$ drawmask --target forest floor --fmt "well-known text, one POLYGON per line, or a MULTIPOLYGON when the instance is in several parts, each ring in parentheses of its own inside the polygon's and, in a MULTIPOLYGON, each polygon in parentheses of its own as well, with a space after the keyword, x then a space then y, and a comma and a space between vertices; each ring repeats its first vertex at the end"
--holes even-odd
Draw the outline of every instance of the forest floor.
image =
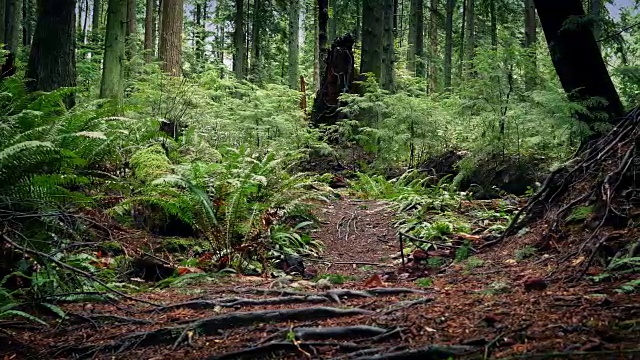
MULTIPOLYGON (((304 264, 335 281, 332 288, 319 288, 318 283, 303 280, 277 281, 260 277, 232 276, 217 278, 212 282, 135 294, 136 298, 164 306, 159 307, 133 300, 110 303, 76 303, 59 305, 69 314, 67 320, 45 328, 16 323, 1 330, 12 336, 0 337, 0 359, 53 359, 76 358, 117 359, 391 359, 506 358, 547 354, 538 358, 640 359, 640 296, 615 292, 622 282, 593 283, 588 281, 568 282, 559 274, 548 280, 557 255, 537 253, 521 261, 515 254, 531 240, 526 236, 475 254, 476 262, 453 262, 434 270, 401 263, 396 231, 392 226, 394 215, 385 202, 353 199, 345 197, 317 211, 322 225, 313 235, 325 242, 326 250, 322 259, 304 264)), ((467 208, 492 206, 492 201, 466 203, 467 208)))

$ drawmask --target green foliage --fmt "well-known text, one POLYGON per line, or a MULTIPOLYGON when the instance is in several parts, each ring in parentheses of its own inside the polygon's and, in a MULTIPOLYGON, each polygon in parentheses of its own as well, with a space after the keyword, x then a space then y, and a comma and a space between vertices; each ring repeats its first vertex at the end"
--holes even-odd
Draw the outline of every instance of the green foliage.
POLYGON ((433 284, 433 280, 429 278, 420 278, 415 280, 415 284, 420 287, 424 288, 431 287, 433 284))
POLYGON ((581 221, 585 220, 592 214, 594 210, 594 206, 578 206, 573 209, 571 214, 565 219, 568 221, 581 221))
POLYGON ((527 245, 522 248, 517 250, 515 253, 515 258, 517 261, 521 261, 525 259, 530 257, 536 253, 537 249, 531 245, 527 245))
POLYGON ((355 280, 356 279, 352 276, 347 276, 340 274, 324 274, 317 276, 316 280, 325 279, 332 283, 332 284, 341 285, 349 281, 355 280))

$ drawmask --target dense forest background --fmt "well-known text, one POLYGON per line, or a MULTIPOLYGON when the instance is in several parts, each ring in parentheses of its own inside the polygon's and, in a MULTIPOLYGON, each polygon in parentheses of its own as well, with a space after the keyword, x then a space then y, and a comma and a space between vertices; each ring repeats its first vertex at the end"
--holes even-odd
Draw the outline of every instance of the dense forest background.
MULTIPOLYGON (((568 93, 567 77, 609 79, 606 73, 571 74, 572 66, 581 63, 582 52, 570 51, 573 62, 563 63, 545 35, 536 8, 549 10, 551 2, 527 0, 221 0, 0 0, 0 39, 3 62, 0 87, 0 206, 2 273, 3 297, 13 298, 22 278, 37 298, 95 285, 111 288, 127 288, 123 281, 141 268, 127 248, 132 242, 118 238, 132 228, 160 238, 159 245, 140 238, 136 249, 158 248, 179 252, 181 266, 215 271, 228 268, 249 273, 263 273, 280 254, 318 255, 323 245, 307 234, 314 222, 310 205, 340 196, 334 189, 344 185, 365 197, 399 200, 401 211, 414 211, 403 229, 414 236, 438 238, 458 230, 458 225, 422 224, 425 209, 450 210, 466 196, 484 199, 510 194, 532 195, 548 173, 572 157, 583 143, 612 129, 611 117, 637 105, 640 87, 640 13, 635 2, 610 14, 610 1, 568 1, 579 16, 562 19, 563 31, 576 31, 595 41, 619 96, 601 98, 592 93, 568 93), (36 266, 33 258, 46 259, 47 269, 36 266)), ((157 268, 152 280, 169 277, 177 269, 150 261, 157 268)), ((600 61, 597 56, 584 56, 584 64, 600 61)))

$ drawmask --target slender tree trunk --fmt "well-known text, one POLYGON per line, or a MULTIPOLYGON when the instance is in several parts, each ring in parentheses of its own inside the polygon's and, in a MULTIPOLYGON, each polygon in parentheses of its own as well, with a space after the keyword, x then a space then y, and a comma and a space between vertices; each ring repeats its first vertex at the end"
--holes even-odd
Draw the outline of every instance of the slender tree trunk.
POLYGON ((438 71, 438 67, 439 61, 436 61, 438 54, 438 25, 437 23, 438 7, 439 0, 431 0, 429 23, 430 54, 429 65, 430 92, 436 92, 438 89, 439 76, 438 71))
POLYGON ((382 59, 382 69, 380 82, 383 89, 393 92, 395 91, 395 85, 394 66, 395 62, 394 35, 394 0, 383 0, 383 23, 384 21, 383 32, 382 59))
POLYGON ((152 6, 152 10, 151 41, 151 54, 152 58, 157 57, 158 39, 158 29, 159 25, 158 16, 159 12, 158 7, 158 0, 150 0, 153 2, 152 6))
POLYGON ((361 42, 361 12, 362 8, 361 1, 363 0, 356 0, 355 2, 356 14, 356 22, 354 32, 354 39, 355 43, 354 45, 360 44, 361 42))
POLYGON ((146 0, 145 13, 145 21, 144 44, 144 48, 145 52, 144 56, 146 64, 152 62, 154 43, 154 35, 153 37, 154 29, 154 20, 153 22, 154 14, 154 0, 146 0))
POLYGON ((160 48, 162 40, 163 10, 163 5, 164 7, 163 1, 165 0, 158 0, 158 4, 157 11, 158 12, 157 19, 157 32, 156 30, 157 42, 156 46, 157 48, 156 53, 159 58, 160 54, 160 48))
POLYGON ((288 81, 290 89, 298 89, 299 71, 298 73, 299 61, 299 31, 300 9, 300 0, 289 0, 289 36, 288 43, 289 47, 288 52, 288 81))
POLYGON ((424 7, 423 0, 411 0, 410 4, 409 27, 407 61, 407 69, 414 75, 418 76, 418 64, 421 60, 418 54, 424 51, 420 49, 421 38, 423 44, 423 29, 424 23, 423 9, 424 7))
POLYGON ((328 42, 333 42, 334 40, 337 36, 337 1, 339 0, 328 0, 328 5, 330 10, 329 25, 328 42))
POLYGON ((265 0, 254 0, 253 9, 253 17, 251 49, 251 75, 256 83, 262 83, 262 43, 261 32, 263 25, 263 15, 262 2, 265 0))
POLYGON ((101 0, 93 0, 92 21, 92 31, 94 34, 98 33, 100 27, 101 11, 101 0))
POLYGON ((6 17, 7 1, 10 1, 8 0, 0 0, 0 44, 6 44, 6 17))
MULTIPOLYGON (((489 7, 490 5, 490 17, 491 37, 491 41, 492 49, 497 52, 498 44, 497 19, 496 8, 496 0, 490 0, 489 7)), ((531 1, 529 0, 524 0, 527 1, 531 1)))
MULTIPOLYGON (((327 42, 328 21, 329 17, 328 10, 328 0, 317 0, 318 12, 318 39, 317 37, 319 53, 318 63, 319 75, 321 79, 324 79, 326 75, 326 61, 328 53, 327 42)), ((319 81, 318 87, 320 83, 319 81)))
POLYGON ((6 42, 8 51, 14 54, 18 53, 20 45, 20 40, 22 13, 22 0, 7 0, 5 20, 6 26, 6 42))
POLYGON ((444 87, 446 91, 450 91, 452 83, 452 75, 453 41, 453 15, 455 8, 455 0, 446 0, 446 7, 445 30, 445 51, 443 71, 444 73, 444 87))
POLYGON ((314 37, 314 74, 313 72, 314 78, 314 94, 319 90, 320 83, 319 60, 320 56, 318 35, 319 37, 319 19, 318 4, 314 1, 311 6, 313 7, 313 15, 314 37))
MULTIPOLYGON (((565 26, 566 21, 573 17, 584 18, 585 14, 581 0, 565 0, 561 2, 554 0, 533 0, 549 47, 551 57, 555 68, 565 92, 574 100, 586 100, 596 96, 605 99, 607 104, 603 106, 593 102, 587 107, 591 111, 603 111, 608 114, 610 122, 616 122, 616 118, 623 115, 624 109, 617 92, 610 77, 596 42, 591 28, 584 24, 569 27, 565 26)), ((581 119, 588 123, 592 124, 598 119, 580 114, 581 119)))
POLYGON ((235 6, 236 12, 234 18, 234 46, 235 48, 233 62, 233 70, 237 79, 241 80, 245 78, 245 63, 244 63, 246 55, 245 40, 245 29, 244 20, 245 16, 244 9, 244 0, 235 0, 235 6))
POLYGON ((467 3, 470 0, 462 0, 462 11, 461 30, 459 39, 460 39, 459 49, 458 70, 458 74, 459 80, 463 78, 464 63, 465 57, 465 47, 466 33, 465 35, 467 3))
POLYGON ((36 17, 36 12, 37 8, 35 0, 23 0, 23 46, 27 47, 31 44, 34 32, 35 23, 36 17))
MULTIPOLYGON (((88 40, 88 33, 89 13, 89 0, 85 0, 85 7, 84 5, 85 10, 83 22, 82 35, 82 40, 84 44, 87 44, 88 40)), ((29 1, 27 0, 23 0, 24 2, 29 1)))
POLYGON ((136 54, 137 50, 136 48, 137 42, 136 35, 137 37, 137 27, 136 0, 127 0, 127 23, 126 30, 127 44, 126 46, 127 58, 130 59, 136 54))
POLYGON ((530 90, 534 89, 536 85, 537 69, 536 53, 537 31, 537 24, 535 6, 533 0, 525 0, 525 40, 524 45, 527 50, 527 56, 529 60, 525 66, 524 72, 525 74, 525 86, 526 90, 530 90))
POLYGON ((471 76, 474 68, 473 62, 475 51, 475 17, 475 0, 467 0, 466 23, 466 32, 467 38, 465 43, 466 45, 465 57, 467 62, 466 71, 467 75, 471 76))
POLYGON ((178 77, 182 75, 182 42, 183 20, 183 0, 163 0, 163 9, 162 28, 160 49, 159 53, 159 57, 162 62, 162 71, 172 76, 178 77))
POLYGON ((100 92, 100 97, 114 100, 118 107, 122 106, 124 95, 124 69, 125 53, 126 31, 127 5, 127 0, 109 0, 108 2, 104 57, 102 78, 100 92))
MULTIPOLYGON (((51 91, 64 87, 76 87, 75 41, 74 22, 76 0, 58 0, 54 1, 38 0, 38 16, 25 77, 30 80, 28 84, 30 90, 51 91)), ((65 104, 69 109, 75 105, 75 95, 70 95, 65 100, 65 104)))
POLYGON ((382 56, 384 21, 384 5, 383 0, 368 0, 363 2, 363 35, 360 70, 361 73, 372 73, 376 78, 378 82, 380 82, 382 70, 382 56))

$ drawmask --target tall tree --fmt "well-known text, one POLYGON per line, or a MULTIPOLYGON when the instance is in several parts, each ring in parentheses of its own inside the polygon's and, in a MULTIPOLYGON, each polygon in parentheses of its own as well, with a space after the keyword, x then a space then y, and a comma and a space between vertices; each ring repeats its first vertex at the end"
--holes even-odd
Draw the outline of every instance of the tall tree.
POLYGON ((251 44, 251 74, 255 82, 260 83, 262 79, 262 39, 262 32, 264 24, 263 18, 264 20, 263 0, 254 0, 253 9, 252 39, 251 44))
POLYGON ((299 72, 298 70, 299 64, 299 32, 300 10, 300 0, 289 0, 289 14, 288 53, 288 84, 291 89, 298 89, 299 72))
POLYGON ((235 8, 236 10, 234 18, 234 45, 233 68, 236 78, 241 80, 245 78, 245 70, 246 66, 245 62, 246 54, 246 47, 245 38, 246 38, 244 21, 245 17, 244 4, 244 0, 235 0, 235 8))
POLYGON ((319 60, 320 56, 319 41, 319 19, 318 6, 317 2, 313 1, 310 5, 314 8, 312 12, 314 20, 313 19, 314 35, 314 73, 313 71, 314 79, 314 92, 318 91, 320 83, 319 60))
POLYGON ((154 26, 155 0, 146 0, 145 11, 145 26, 144 39, 145 61, 147 63, 151 62, 153 56, 154 42, 154 26))
POLYGON ((96 36, 99 33, 100 25, 102 10, 102 5, 101 0, 93 0, 92 15, 92 30, 94 38, 94 42, 96 36))
POLYGON ((469 75, 473 70, 473 61, 475 52, 476 42, 475 22, 476 18, 475 4, 475 0, 467 0, 466 11, 466 30, 465 53, 465 60, 467 61, 467 65, 466 70, 469 75))
POLYGON ((431 92, 437 91, 439 79, 438 68, 438 62, 436 58, 438 54, 438 8, 439 0, 431 0, 429 15, 429 38, 430 42, 429 61, 429 87, 431 92))
MULTIPOLYGON (((498 40, 497 21, 497 17, 496 0, 488 0, 490 1, 489 5, 490 9, 490 20, 491 36, 491 40, 492 50, 497 51, 498 45, 498 40)), ((529 1, 531 0, 524 0, 529 1)))
MULTIPOLYGON (((602 31, 602 18, 603 0, 589 0, 589 15, 591 16, 593 24, 592 30, 595 38, 597 40, 599 39, 602 31)), ((598 41, 598 47, 601 48, 601 43, 598 41)))
POLYGON ((22 0, 6 0, 5 21, 6 25, 5 34, 5 42, 7 46, 7 50, 12 53, 17 54, 20 46, 20 38, 22 18, 22 0))
MULTIPOLYGON (((606 100, 606 105, 601 105, 590 102, 588 108, 592 111, 602 111, 609 115, 610 121, 614 121, 616 117, 623 115, 624 109, 617 92, 609 75, 590 26, 582 22, 574 20, 586 17, 581 0, 566 0, 559 2, 555 0, 534 0, 535 5, 549 49, 552 60, 562 86, 572 100, 585 100, 595 96, 606 100)), ((581 113, 580 118, 586 122, 592 124, 594 119, 581 113)))
POLYGON ((329 42, 333 42, 337 36, 337 23, 338 25, 337 16, 337 6, 338 0, 328 0, 329 14, 328 34, 328 38, 329 42))
POLYGON ((183 11, 183 0, 162 0, 162 29, 159 53, 159 57, 162 62, 162 70, 167 73, 173 76, 182 76, 182 49, 183 11))
POLYGON ((445 51, 443 71, 444 73, 444 86, 445 90, 450 91, 452 83, 453 45, 453 16, 455 8, 455 0, 446 0, 446 4, 445 31, 445 51))
MULTIPOLYGON (((318 14, 318 35, 317 39, 318 45, 318 71, 320 79, 324 79, 326 70, 326 60, 328 52, 327 44, 328 36, 327 30, 329 17, 328 8, 328 0, 317 0, 318 14)), ((320 82, 318 82, 319 87, 320 82)))
POLYGON ((34 21, 36 10, 36 5, 35 0, 23 0, 23 37, 22 35, 23 43, 22 41, 23 46, 28 47, 31 43, 33 35, 35 23, 34 21))
POLYGON ((105 44, 102 79, 101 80, 100 97, 115 100, 118 106, 122 106, 124 95, 124 68, 125 54, 126 32, 127 6, 127 0, 108 0, 106 29, 105 44))
POLYGON ((411 0, 410 5, 409 31, 407 65, 408 70, 416 76, 420 77, 424 77, 425 71, 423 55, 424 55, 424 4, 423 0, 411 0))
POLYGON ((380 82, 382 88, 389 91, 395 91, 395 78, 394 74, 395 54, 395 50, 394 43, 395 39, 394 34, 394 0, 383 0, 383 28, 382 55, 381 64, 382 68, 380 82))
POLYGON ((382 68, 382 54, 384 23, 384 0, 368 0, 362 2, 363 6, 362 16, 363 18, 362 27, 363 25, 360 73, 372 73, 379 83, 381 78, 382 68))
POLYGON ((0 0, 0 44, 6 44, 6 13, 7 1, 9 0, 0 0))
MULTIPOLYGON (((30 90, 52 91, 64 87, 76 87, 76 81, 75 42, 74 23, 76 0, 58 0, 54 1, 44 0, 38 0, 38 14, 25 77, 29 80, 27 84, 30 90)), ((65 99, 65 104, 69 109, 75 105, 75 97, 71 95, 65 99)))
POLYGON ((127 24, 126 29, 127 47, 126 45, 127 58, 131 59, 136 52, 137 19, 136 6, 136 0, 127 0, 127 18, 126 22, 127 24))
POLYGON ((527 90, 531 90, 536 86, 537 68, 536 53, 537 31, 537 24, 534 0, 524 0, 525 9, 524 18, 525 37, 524 46, 527 51, 527 56, 529 61, 525 65, 525 86, 527 90))

